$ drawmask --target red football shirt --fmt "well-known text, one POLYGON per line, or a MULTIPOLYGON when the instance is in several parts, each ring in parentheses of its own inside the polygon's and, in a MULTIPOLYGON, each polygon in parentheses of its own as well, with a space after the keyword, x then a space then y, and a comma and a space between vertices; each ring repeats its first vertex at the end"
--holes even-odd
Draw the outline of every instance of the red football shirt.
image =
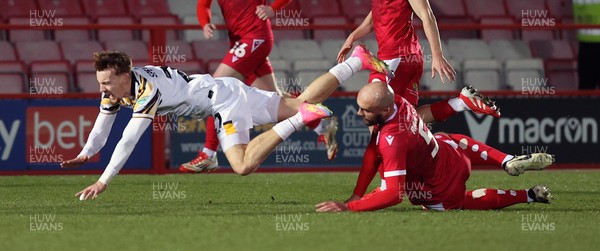
MULTIPOLYGON (((243 38, 250 38, 254 39, 258 38, 263 39, 273 39, 270 20, 262 21, 256 14, 256 8, 260 5, 266 5, 266 0, 218 0, 218 2, 225 20, 229 35, 230 41, 237 41, 243 38)), ((199 22, 202 28, 203 27, 210 22, 210 6, 213 0, 198 0, 197 13, 199 22)), ((278 0, 270 6, 275 10, 277 10, 281 8, 292 0, 278 0)))
POLYGON ((454 187, 455 175, 461 175, 456 169, 461 165, 453 165, 452 161, 456 160, 456 150, 448 144, 437 140, 429 130, 426 124, 421 120, 413 106, 402 97, 396 96, 395 105, 395 115, 388 119, 386 123, 374 126, 372 139, 367 148, 363 162, 363 166, 355 191, 356 195, 363 196, 366 188, 375 174, 370 172, 378 167, 382 180, 381 191, 363 197, 359 200, 349 203, 349 208, 354 211, 377 210, 400 203, 404 192, 413 205, 434 205, 440 203, 449 196, 454 187))
POLYGON ((413 12, 412 8, 407 0, 372 0, 372 16, 373 26, 378 44, 378 57, 383 60, 391 59, 412 54, 421 54, 421 48, 418 42, 418 38, 412 25, 412 20, 413 12))

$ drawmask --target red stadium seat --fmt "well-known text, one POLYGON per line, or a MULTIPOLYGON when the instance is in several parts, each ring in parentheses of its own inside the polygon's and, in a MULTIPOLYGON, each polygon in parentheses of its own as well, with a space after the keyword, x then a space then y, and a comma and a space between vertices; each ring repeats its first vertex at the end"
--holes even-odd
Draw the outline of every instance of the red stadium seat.
POLYGON ((546 74, 548 79, 548 83, 552 86, 555 86, 559 90, 577 90, 579 85, 577 67, 577 60, 548 60, 545 62, 546 74))
MULTIPOLYGON (((45 40, 46 34, 45 29, 34 30, 32 26, 30 29, 26 29, 16 30, 18 29, 9 30, 9 40, 13 42, 28 41, 36 41, 45 40)), ((26 17, 14 17, 9 19, 9 24, 14 25, 30 25, 30 18, 26 17)))
POLYGON ((524 18, 550 18, 549 11, 546 9, 545 0, 507 0, 506 5, 508 14, 514 18, 515 20, 519 21, 524 18))
MULTIPOLYGON (((422 26, 422 22, 418 17, 414 17, 412 22, 413 24, 413 26, 420 26, 419 28, 415 27, 415 31, 419 39, 427 39, 423 28, 422 26)), ((375 39, 375 35, 373 31, 370 35, 374 36, 373 37, 373 39, 375 39)), ((441 39, 445 39, 445 37, 441 37, 441 39)))
POLYGON ((553 16, 559 18, 572 18, 573 16, 573 5, 572 0, 546 0, 546 4, 551 16, 553 16))
POLYGON ((30 17, 30 11, 39 9, 36 4, 35 0, 4 0, 0 2, 0 18, 6 19, 12 17, 30 17))
POLYGON ((134 65, 138 65, 141 63, 146 63, 150 61, 149 56, 149 51, 146 44, 141 41, 109 41, 104 43, 107 50, 114 50, 126 53, 128 55, 132 58, 134 65))
MULTIPOLYGON (((179 24, 179 20, 177 16, 171 15, 167 16, 161 16, 143 17, 140 19, 140 23, 143 24, 153 24, 170 25, 174 25, 179 24)), ((177 30, 169 29, 168 28, 166 35, 167 35, 167 39, 168 41, 177 40, 177 30)), ((148 30, 144 30, 143 32, 142 30, 142 37, 143 41, 147 41, 146 42, 150 40, 150 33, 148 30)))
POLYGON ((63 94, 70 91, 71 79, 71 71, 70 64, 66 61, 38 61, 31 63, 31 74, 30 87, 36 88, 38 94, 63 94))
POLYGON ((0 41, 0 62, 7 61, 16 61, 17 59, 16 54, 13 47, 11 43, 6 41, 0 41))
MULTIPOLYGON (((446 29, 444 30, 440 30, 440 35, 444 40, 451 39, 472 39, 477 38, 476 30, 452 30, 446 29)), ((446 18, 442 17, 438 18, 438 22, 444 24, 469 24, 473 23, 472 19, 468 17, 456 18, 446 18)))
POLYGON ((435 16, 438 17, 467 17, 466 10, 462 1, 463 0, 430 0, 430 4, 435 16))
MULTIPOLYGON (((90 40, 90 31, 86 30, 76 30, 68 29, 60 30, 54 30, 54 40, 59 41, 83 41, 90 40)), ((88 18, 83 16, 81 17, 67 17, 63 18, 63 23, 66 25, 83 25, 91 23, 88 18)))
POLYGON ((567 60, 574 59, 574 55, 569 43, 563 40, 551 40, 553 41, 545 40, 539 40, 537 41, 531 41, 530 44, 534 57, 537 57, 545 59, 556 59, 567 60))
MULTIPOLYGON (((129 13, 137 18, 141 18, 143 16, 160 16, 171 15, 170 9, 167 0, 128 0, 123 2, 125 2, 129 13)), ((191 7, 195 9, 195 6, 191 7)))
POLYGON ((181 61, 189 61, 195 59, 193 49, 191 45, 185 41, 167 41, 167 46, 169 46, 168 51, 167 49, 167 54, 180 55, 182 56, 182 60, 184 58, 186 59, 181 61))
POLYGON ((340 2, 343 14, 351 20, 355 19, 356 18, 365 18, 368 14, 371 9, 371 0, 342 0, 340 2))
POLYGON ((19 58, 27 64, 33 61, 58 61, 62 59, 59 48, 56 42, 52 41, 27 41, 25 42, 17 42, 16 47, 19 58))
MULTIPOLYGON (((514 30, 504 29, 481 29, 481 38, 487 41, 503 39, 506 40, 511 40, 515 38, 514 30)), ((481 17, 481 24, 513 24, 513 19, 506 17, 481 17)))
POLYGON ((337 0, 320 1, 316 0, 298 0, 299 6, 302 11, 302 15, 309 18, 313 18, 317 16, 337 16, 341 15, 340 11, 340 7, 337 0))
MULTIPOLYGON (((578 41, 577 34, 577 30, 575 29, 564 29, 562 30, 561 31, 561 37, 563 40, 572 41, 578 41)), ((571 18, 563 18, 561 21, 561 23, 566 24, 573 24, 574 22, 575 21, 571 18)))
POLYGON ((305 30, 273 30, 273 33, 276 40, 293 39, 304 39, 306 38, 305 34, 305 30))
POLYGON ((64 41, 60 42, 60 46, 64 59, 74 63, 81 60, 92 60, 94 52, 102 51, 104 50, 100 43, 96 41, 64 41))
POLYGON ((169 64, 167 65, 171 67, 175 68, 189 75, 198 74, 206 74, 207 72, 203 63, 201 60, 186 60, 188 61, 169 64))
POLYGON ((569 41, 570 44, 574 55, 576 59, 577 57, 578 59, 579 51, 579 41, 569 41))
POLYGON ((499 0, 464 0, 466 9, 468 15, 472 17, 473 19, 478 20, 483 16, 506 16, 507 14, 503 1, 499 0))
MULTIPOLYGON (((5 31, 6 30, 0 30, 0 40, 7 40, 7 35, 5 31)), ((6 23, 0 16, 0 24, 6 24, 6 23)))
MULTIPOLYGON (((102 29, 98 31, 98 41, 129 41, 134 39, 133 30, 112 30, 102 29)), ((123 16, 119 17, 102 17, 98 18, 98 24, 108 24, 117 25, 134 24, 135 22, 133 18, 129 16, 123 16)))
POLYGON ((222 41, 209 40, 207 41, 196 41, 192 42, 192 47, 194 51, 195 58, 203 60, 205 62, 212 60, 220 60, 228 53, 229 49, 228 44, 222 41))
MULTIPOLYGON (((313 30, 313 39, 320 41, 334 39, 346 39, 347 35, 345 30, 335 29, 329 30, 313 30)), ((340 16, 341 17, 315 17, 312 24, 327 25, 343 25, 349 23, 345 18, 340 16)))
POLYGON ((85 14, 93 19, 94 19, 100 16, 122 16, 127 15, 127 13, 124 2, 127 1, 117 0, 81 0, 84 10, 85 14))
POLYGON ((56 10, 56 15, 63 16, 83 16, 83 11, 82 7, 78 1, 68 0, 38 0, 38 4, 41 10, 56 10))
POLYGON ((100 93, 100 88, 97 79, 93 61, 78 61, 75 65, 75 81, 76 85, 81 92, 86 93, 100 93))
POLYGON ((0 61, 0 93, 7 94, 14 94, 21 93, 25 90, 27 76, 26 75, 26 70, 22 63, 17 61, 0 61))
POLYGON ((548 30, 522 29, 521 32, 521 39, 527 42, 537 40, 552 40, 555 38, 554 31, 552 30, 548 30))

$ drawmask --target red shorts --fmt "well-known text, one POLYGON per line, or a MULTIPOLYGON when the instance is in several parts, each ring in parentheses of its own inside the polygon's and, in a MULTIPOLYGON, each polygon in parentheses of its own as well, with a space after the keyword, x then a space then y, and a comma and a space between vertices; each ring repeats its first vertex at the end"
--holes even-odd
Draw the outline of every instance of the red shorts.
POLYGON ((436 167, 436 171, 438 180, 434 182, 427 182, 428 184, 435 183, 429 188, 432 193, 432 197, 431 201, 435 203, 423 203, 424 206, 430 209, 444 210, 461 209, 466 195, 466 183, 470 175, 471 169, 471 163, 468 157, 460 147, 454 148, 453 144, 457 146, 458 142, 443 134, 435 134, 435 138, 438 142, 439 148, 436 167))
MULTIPOLYGON (((413 54, 394 59, 384 60, 395 74, 395 78, 388 80, 388 84, 393 88, 395 94, 403 97, 415 107, 418 103, 419 94, 418 94, 421 77, 423 73, 423 57, 419 54, 413 54)), ((371 82, 375 79, 383 80, 386 79, 386 75, 376 72, 372 72, 368 81, 371 82)))
POLYGON ((230 43, 230 49, 222 61, 222 63, 231 67, 241 74, 248 80, 274 73, 272 67, 267 57, 270 53, 273 47, 273 40, 265 39, 242 38, 238 41, 230 43))

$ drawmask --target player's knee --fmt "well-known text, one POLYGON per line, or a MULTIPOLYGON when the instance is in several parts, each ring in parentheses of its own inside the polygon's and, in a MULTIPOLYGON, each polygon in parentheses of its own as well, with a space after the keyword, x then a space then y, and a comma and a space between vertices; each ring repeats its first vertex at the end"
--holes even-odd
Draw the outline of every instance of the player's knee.
POLYGON ((257 164, 244 164, 246 163, 235 166, 232 166, 232 167, 236 173, 242 176, 246 176, 252 173, 258 166, 257 164))

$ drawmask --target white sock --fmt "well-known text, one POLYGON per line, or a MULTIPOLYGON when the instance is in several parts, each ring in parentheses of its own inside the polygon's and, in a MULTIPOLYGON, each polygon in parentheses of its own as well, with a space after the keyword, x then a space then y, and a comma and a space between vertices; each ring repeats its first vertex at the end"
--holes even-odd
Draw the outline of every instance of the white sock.
POLYGON ((461 112, 466 110, 470 110, 463 100, 457 97, 449 100, 448 101, 449 105, 457 112, 461 112))
POLYGON ((502 162, 502 166, 504 167, 506 162, 507 162, 513 159, 514 157, 514 155, 507 155, 502 162))
POLYGON ((527 196, 527 202, 530 203, 528 202, 532 202, 535 200, 529 196, 529 190, 531 189, 525 189, 527 196))
POLYGON ((322 135, 325 131, 326 125, 327 127, 328 119, 321 119, 321 120, 317 127, 312 130, 316 133, 318 134, 316 135, 322 135))
POLYGON ((206 154, 209 158, 212 158, 216 153, 217 152, 207 148, 203 148, 202 152, 206 154))
POLYGON ((337 79, 340 84, 347 80, 348 79, 354 74, 360 70, 362 66, 362 64, 361 60, 357 57, 350 57, 345 61, 341 63, 338 64, 329 70, 329 72, 333 74, 337 79))
POLYGON ((284 141, 291 136, 291 134, 304 126, 304 123, 302 122, 302 118, 300 113, 297 113, 297 114, 291 117, 276 124, 273 128, 273 129, 280 137, 284 141))

